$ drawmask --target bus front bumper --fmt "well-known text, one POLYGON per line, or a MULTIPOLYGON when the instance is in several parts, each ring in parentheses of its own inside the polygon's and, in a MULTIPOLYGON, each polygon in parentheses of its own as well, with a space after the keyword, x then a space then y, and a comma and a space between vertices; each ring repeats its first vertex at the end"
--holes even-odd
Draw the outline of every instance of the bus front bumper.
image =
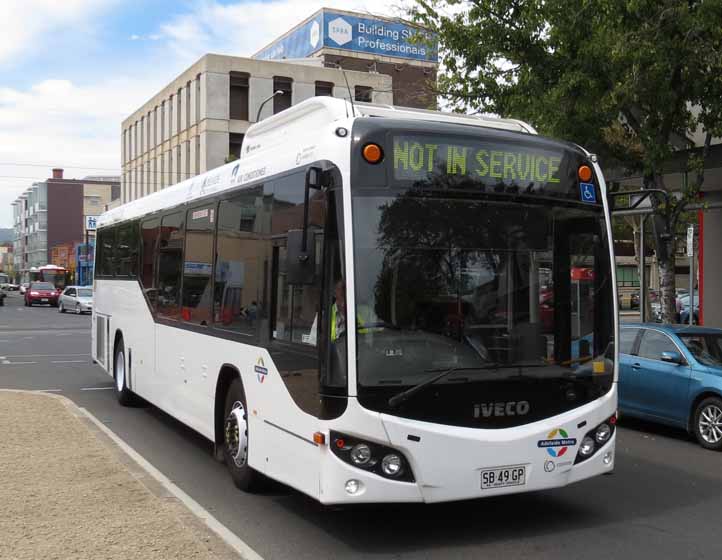
POLYGON ((592 456, 575 464, 581 443, 587 434, 612 416, 616 410, 616 389, 601 399, 557 417, 514 428, 495 430, 481 430, 438 425, 385 415, 380 415, 389 440, 383 443, 403 452, 411 467, 416 482, 399 482, 368 472, 344 462, 329 451, 325 456, 321 476, 320 499, 322 503, 421 502, 430 503, 471 499, 560 487, 598 475, 613 472, 615 459, 616 428, 608 441, 596 445, 592 456), (499 482, 496 478, 506 476, 511 472, 515 477, 499 482))

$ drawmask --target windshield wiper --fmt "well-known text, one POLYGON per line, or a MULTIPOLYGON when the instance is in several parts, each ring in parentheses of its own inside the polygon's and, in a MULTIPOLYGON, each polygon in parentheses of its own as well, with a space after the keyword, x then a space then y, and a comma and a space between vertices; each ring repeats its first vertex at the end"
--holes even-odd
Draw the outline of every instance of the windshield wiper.
POLYGON ((455 367, 443 370, 424 370, 427 372, 442 372, 389 398, 388 403, 390 407, 394 408, 406 401, 418 392, 453 373, 461 371, 496 369, 501 365, 494 363, 490 363, 483 366, 471 367, 455 367))
POLYGON ((461 371, 493 370, 521 368, 550 367, 546 364, 523 364, 502 364, 495 362, 491 362, 481 366, 471 367, 455 367, 442 370, 434 369, 424 371, 429 372, 440 372, 440 373, 389 398, 388 404, 391 408, 395 408, 412 397, 420 391, 453 373, 461 371))

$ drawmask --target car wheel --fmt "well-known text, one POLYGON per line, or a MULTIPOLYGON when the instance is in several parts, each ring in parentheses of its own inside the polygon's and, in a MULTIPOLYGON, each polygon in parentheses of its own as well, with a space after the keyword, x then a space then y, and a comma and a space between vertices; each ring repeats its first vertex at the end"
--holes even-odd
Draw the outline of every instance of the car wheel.
POLYGON ((75 309, 75 313, 78 314, 78 315, 82 313, 81 308, 79 303, 76 303, 75 309))
POLYGON ((722 451, 722 399, 715 397, 709 397, 700 402, 695 411, 694 418, 694 433, 699 443, 705 448, 718 451, 722 451))
POLYGON ((130 390, 127 385, 127 370, 126 365, 123 339, 121 338, 116 347, 114 361, 114 374, 116 394, 119 403, 124 406, 131 406, 135 401, 135 396, 130 390))
POLYGON ((66 310, 65 309, 62 302, 60 302, 58 306, 58 309, 59 313, 65 313, 66 310))
POLYGON ((248 446, 249 438, 248 417, 245 396, 241 380, 237 378, 231 383, 226 397, 224 411, 224 435, 223 449, 224 459, 235 485, 243 491, 250 492, 258 488, 260 481, 260 474, 248 465, 248 446))

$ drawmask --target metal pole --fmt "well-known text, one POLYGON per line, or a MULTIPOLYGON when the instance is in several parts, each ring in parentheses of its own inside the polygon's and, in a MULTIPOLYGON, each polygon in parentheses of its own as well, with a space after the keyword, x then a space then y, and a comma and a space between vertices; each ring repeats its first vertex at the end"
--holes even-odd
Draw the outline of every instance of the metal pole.
POLYGON ((88 267, 89 265, 89 231, 86 226, 85 237, 85 258, 84 267, 82 267, 83 272, 82 285, 88 285, 87 278, 89 271, 88 267))
POLYGON ((646 322, 646 301, 647 297, 645 275, 646 277, 645 243, 645 224, 646 216, 641 216, 639 232, 640 232, 640 269, 639 273, 640 287, 640 295, 639 299, 640 313, 640 322, 646 322))
POLYGON ((689 325, 694 325, 694 257, 695 253, 694 248, 694 238, 692 235, 691 242, 691 246, 689 251, 690 255, 689 278, 689 325))
POLYGON ((276 90, 272 95, 267 98, 261 103, 257 112, 257 115, 256 122, 259 122, 260 120, 262 110, 266 103, 272 99, 277 95, 281 95, 285 92, 282 90, 276 90))

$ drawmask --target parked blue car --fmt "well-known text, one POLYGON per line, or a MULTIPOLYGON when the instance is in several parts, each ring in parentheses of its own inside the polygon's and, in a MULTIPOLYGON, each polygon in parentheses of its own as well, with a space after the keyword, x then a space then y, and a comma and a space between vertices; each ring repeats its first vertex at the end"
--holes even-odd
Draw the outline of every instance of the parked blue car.
POLYGON ((622 414, 684 428, 694 435, 704 448, 722 451, 722 329, 680 325, 640 324, 628 323, 620 326, 620 362, 618 392, 619 396, 619 409, 622 414))

